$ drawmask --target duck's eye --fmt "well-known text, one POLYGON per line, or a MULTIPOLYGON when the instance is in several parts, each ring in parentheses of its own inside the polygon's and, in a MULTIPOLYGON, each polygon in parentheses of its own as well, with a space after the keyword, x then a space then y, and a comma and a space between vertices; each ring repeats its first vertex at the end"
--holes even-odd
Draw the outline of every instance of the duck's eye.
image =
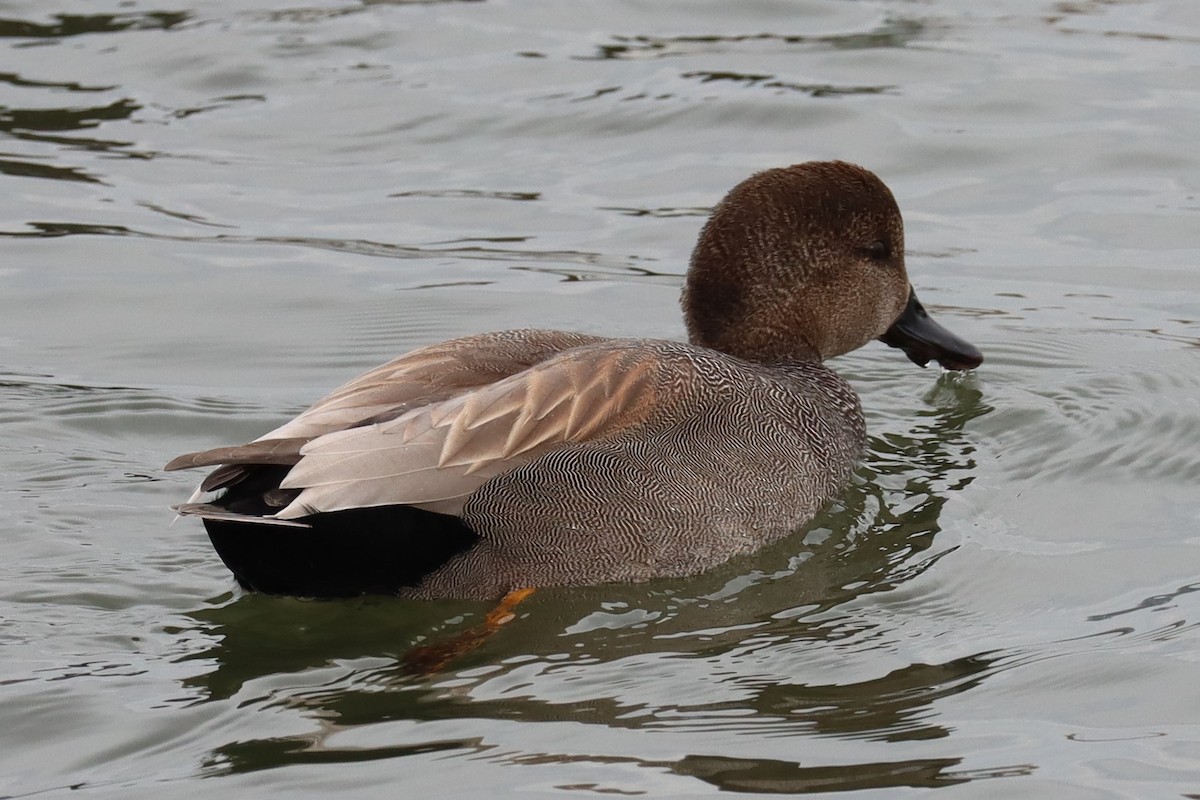
POLYGON ((877 240, 867 245, 864 249, 865 256, 874 261, 881 262, 889 260, 891 255, 891 250, 887 243, 881 240, 877 240))

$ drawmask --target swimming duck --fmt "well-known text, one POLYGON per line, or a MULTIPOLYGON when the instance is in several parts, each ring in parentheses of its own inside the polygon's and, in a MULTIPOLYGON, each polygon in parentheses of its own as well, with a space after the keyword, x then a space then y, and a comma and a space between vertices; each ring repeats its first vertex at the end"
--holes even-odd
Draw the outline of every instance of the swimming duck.
POLYGON ((906 274, 901 214, 891 192, 873 172, 845 162, 810 162, 757 173, 734 187, 714 209, 694 248, 682 298, 689 342, 601 337, 554 330, 516 330, 468 336, 414 350, 348 382, 290 421, 248 444, 187 454, 171 461, 165 469, 216 467, 177 513, 201 517, 219 554, 244 587, 266 593, 323 596, 387 593, 416 597, 496 598, 523 587, 627 582, 693 574, 770 543, 803 525, 842 489, 866 443, 863 414, 854 390, 822 362, 879 339, 923 366, 931 360, 956 371, 980 365, 980 352, 933 321, 920 304, 906 274))

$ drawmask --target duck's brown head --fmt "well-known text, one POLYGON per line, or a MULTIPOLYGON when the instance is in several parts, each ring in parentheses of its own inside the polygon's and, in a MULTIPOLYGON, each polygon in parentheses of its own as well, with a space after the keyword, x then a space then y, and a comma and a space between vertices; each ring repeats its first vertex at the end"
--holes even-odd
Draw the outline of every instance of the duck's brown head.
POLYGON ((982 359, 974 348, 933 323, 914 298, 905 269, 903 222, 893 194, 877 176, 859 166, 837 161, 805 163, 758 173, 734 187, 717 206, 702 231, 692 257, 682 300, 691 342, 747 359, 764 362, 819 361, 848 352, 886 334, 888 344, 904 348, 914 361, 937 359, 950 369, 975 367, 982 359), (922 316, 903 333, 891 330, 914 303, 922 316))

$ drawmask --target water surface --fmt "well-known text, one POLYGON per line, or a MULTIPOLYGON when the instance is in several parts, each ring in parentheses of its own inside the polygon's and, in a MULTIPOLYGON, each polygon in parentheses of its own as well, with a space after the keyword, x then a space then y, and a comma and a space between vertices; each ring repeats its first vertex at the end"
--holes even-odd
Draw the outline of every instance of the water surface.
POLYGON ((0 796, 209 797, 219 792, 457 797, 767 794, 981 797, 1131 798, 1200 796, 1200 235, 1200 7, 1184 2, 1006 0, 982 9, 942 0, 690 2, 216 2, 194 4, 0 2, 0 482, 0 796), (815 522, 774 547, 694 579, 538 593, 494 639, 435 676, 412 675, 402 661, 413 646, 468 629, 487 607, 374 598, 322 603, 241 594, 194 521, 173 522, 167 505, 188 495, 193 476, 160 471, 175 453, 256 437, 354 374, 418 344, 479 330, 531 324, 635 336, 682 336, 676 300, 690 247, 709 207, 755 169, 837 157, 870 166, 894 189, 907 219, 909 272, 927 304, 989 358, 968 377, 919 370, 879 344, 836 361, 864 398, 872 441, 851 488, 815 522))

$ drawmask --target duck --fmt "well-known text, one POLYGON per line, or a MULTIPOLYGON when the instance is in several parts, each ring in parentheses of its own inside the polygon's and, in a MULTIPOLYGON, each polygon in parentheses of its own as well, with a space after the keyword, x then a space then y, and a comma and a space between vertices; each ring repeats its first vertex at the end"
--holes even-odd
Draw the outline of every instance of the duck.
POLYGON ((539 587, 628 583, 696 575, 799 530, 844 489, 867 441, 862 406, 851 386, 825 363, 879 339, 922 367, 934 360, 947 370, 972 370, 984 361, 980 351, 936 322, 921 305, 906 273, 903 222, 894 194, 872 171, 844 161, 812 161, 755 173, 732 188, 710 213, 692 253, 681 298, 688 341, 609 337, 557 330, 523 329, 470 335, 416 349, 347 382, 286 423, 249 443, 184 454, 164 469, 210 468, 191 500, 173 507, 179 515, 200 517, 218 554, 244 589, 268 594, 325 597, 387 594, 413 598, 495 599, 539 587))

